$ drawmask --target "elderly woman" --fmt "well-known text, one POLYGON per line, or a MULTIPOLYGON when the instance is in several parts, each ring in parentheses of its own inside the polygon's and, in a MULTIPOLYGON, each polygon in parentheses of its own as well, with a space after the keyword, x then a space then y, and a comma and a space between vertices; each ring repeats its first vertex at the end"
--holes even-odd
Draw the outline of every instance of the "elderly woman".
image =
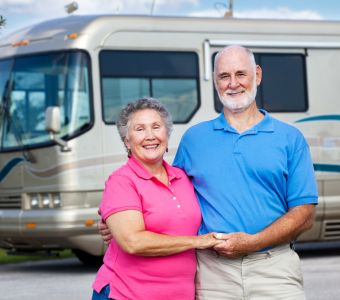
POLYGON ((195 291, 194 280, 196 269, 195 249, 204 249, 212 247, 221 242, 215 239, 213 233, 197 236, 197 232, 201 221, 201 213, 191 182, 183 171, 168 164, 163 160, 163 155, 167 151, 168 141, 172 128, 172 122, 169 114, 163 105, 155 99, 145 98, 127 105, 123 110, 117 123, 119 134, 127 149, 129 158, 126 164, 114 172, 107 180, 100 208, 102 218, 108 226, 113 237, 104 257, 104 263, 99 270, 93 286, 94 290, 92 299, 107 299, 164 300, 168 299, 185 300, 194 299, 195 291))

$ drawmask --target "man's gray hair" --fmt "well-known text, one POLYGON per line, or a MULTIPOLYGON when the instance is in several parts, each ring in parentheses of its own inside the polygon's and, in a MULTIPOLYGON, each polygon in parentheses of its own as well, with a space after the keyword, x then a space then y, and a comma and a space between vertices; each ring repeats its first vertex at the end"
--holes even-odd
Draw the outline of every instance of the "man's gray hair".
POLYGON ((163 104, 159 100, 152 98, 148 97, 144 97, 139 99, 134 102, 128 103, 122 110, 120 114, 119 118, 117 122, 117 128, 122 141, 125 142, 128 132, 129 126, 129 122, 133 114, 137 112, 142 110, 149 109, 157 111, 163 120, 166 127, 167 135, 169 138, 172 131, 173 125, 172 119, 170 114, 163 104))
POLYGON ((216 68, 217 62, 219 58, 224 52, 229 50, 232 49, 243 49, 248 55, 251 63, 253 67, 254 73, 256 70, 256 63, 255 58, 253 52, 249 49, 240 45, 230 45, 220 50, 216 55, 214 61, 214 70, 216 70, 216 68))

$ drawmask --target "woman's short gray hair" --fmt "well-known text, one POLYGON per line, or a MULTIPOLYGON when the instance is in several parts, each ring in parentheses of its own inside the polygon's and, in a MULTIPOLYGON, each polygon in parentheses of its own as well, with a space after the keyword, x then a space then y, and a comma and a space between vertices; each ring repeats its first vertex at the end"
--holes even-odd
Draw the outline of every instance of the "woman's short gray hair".
POLYGON ((159 100, 148 97, 144 97, 146 98, 141 98, 132 103, 128 103, 122 110, 120 114, 119 118, 117 122, 117 128, 122 141, 124 142, 127 136, 129 123, 133 114, 137 112, 145 109, 149 109, 157 111, 160 115, 166 127, 167 135, 169 138, 172 131, 173 126, 172 119, 170 114, 163 104, 159 100))

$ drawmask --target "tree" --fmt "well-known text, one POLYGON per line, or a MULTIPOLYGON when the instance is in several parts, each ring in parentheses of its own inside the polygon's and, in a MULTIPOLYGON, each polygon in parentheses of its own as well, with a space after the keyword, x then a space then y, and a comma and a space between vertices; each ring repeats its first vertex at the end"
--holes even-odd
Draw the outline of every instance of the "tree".
POLYGON ((4 16, 0 15, 0 28, 4 26, 6 22, 6 20, 2 17, 4 16))

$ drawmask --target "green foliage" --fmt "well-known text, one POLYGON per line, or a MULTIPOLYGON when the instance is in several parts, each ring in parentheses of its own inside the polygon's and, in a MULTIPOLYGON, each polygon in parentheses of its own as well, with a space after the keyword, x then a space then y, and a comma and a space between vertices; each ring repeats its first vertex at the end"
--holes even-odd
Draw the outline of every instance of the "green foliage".
POLYGON ((3 264, 15 263, 27 261, 45 260, 48 259, 56 259, 65 258, 73 256, 73 254, 71 250, 65 250, 56 252, 56 255, 51 256, 43 255, 44 254, 38 255, 8 255, 6 251, 6 250, 0 248, 0 265, 3 264))
POLYGON ((5 26, 6 22, 6 20, 2 17, 4 16, 0 15, 0 28, 4 26, 5 26))

